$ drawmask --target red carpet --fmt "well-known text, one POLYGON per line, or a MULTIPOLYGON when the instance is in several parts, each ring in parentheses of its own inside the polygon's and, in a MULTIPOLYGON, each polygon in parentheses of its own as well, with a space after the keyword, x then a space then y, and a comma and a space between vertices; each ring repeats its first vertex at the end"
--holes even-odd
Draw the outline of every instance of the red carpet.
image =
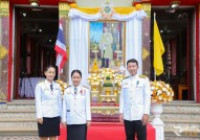
MULTIPOLYGON (((98 122, 93 122, 88 130, 88 139, 86 140, 125 140, 125 133, 123 125, 119 123, 108 123, 98 122)), ((147 126, 147 140, 155 140, 155 130, 149 123, 147 126)), ((61 135, 58 140, 66 140, 66 128, 62 126, 61 127, 61 135)))

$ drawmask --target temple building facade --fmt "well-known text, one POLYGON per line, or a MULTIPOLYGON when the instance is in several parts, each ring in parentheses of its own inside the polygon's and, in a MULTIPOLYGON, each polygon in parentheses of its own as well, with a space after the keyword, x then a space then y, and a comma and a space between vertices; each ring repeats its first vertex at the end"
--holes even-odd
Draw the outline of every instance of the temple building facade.
MULTIPOLYGON (((33 92, 35 85, 44 75, 44 68, 49 64, 55 65, 55 54, 54 47, 58 29, 59 20, 63 21, 64 32, 66 39, 66 45, 68 49, 68 56, 76 55, 69 52, 69 41, 70 35, 69 28, 70 18, 68 15, 70 8, 74 8, 73 4, 76 1, 61 0, 23 0, 19 1, 15 0, 1 0, 0 3, 0 34, 1 32, 0 41, 1 49, 0 66, 0 82, 1 86, 0 91, 0 102, 11 102, 13 99, 34 98, 33 92)), ((199 4, 198 0, 191 0, 175 1, 167 0, 163 1, 155 0, 134 1, 129 0, 123 1, 118 0, 111 3, 120 13, 120 7, 125 7, 124 12, 122 8, 121 14, 127 14, 128 10, 137 3, 142 4, 142 8, 145 12, 146 16, 143 20, 141 33, 142 41, 139 45, 143 48, 141 54, 142 60, 141 69, 143 74, 149 76, 152 80, 154 79, 153 58, 153 29, 154 13, 156 14, 156 18, 164 44, 166 50, 163 57, 164 65, 164 74, 156 78, 162 80, 171 84, 175 92, 174 100, 192 100, 200 103, 199 78, 199 47, 199 4)), ((102 27, 111 32, 106 34, 104 38, 110 38, 110 48, 105 51, 104 58, 101 58, 103 50, 98 53, 91 49, 89 53, 89 68, 91 68, 95 57, 99 59, 98 63, 99 67, 106 67, 125 66, 125 58, 127 55, 124 50, 128 44, 125 40, 129 35, 125 33, 127 27, 123 22, 119 23, 115 22, 111 23, 94 23, 90 22, 90 46, 95 47, 95 41, 100 41, 100 35, 95 36, 95 28, 100 28, 102 27)), ((102 2, 99 1, 77 0, 75 8, 86 9, 86 12, 89 8, 91 13, 98 9, 102 7, 102 2)), ((69 78, 69 62, 74 60, 69 57, 68 61, 65 65, 64 72, 60 77, 67 82, 69 78)), ((136 39, 141 34, 130 34, 136 39)))
POLYGON ((79 69, 83 72, 82 84, 89 88, 91 92, 92 120, 102 122, 107 121, 111 121, 115 122, 119 121, 119 96, 121 89, 121 81, 126 75, 126 61, 131 58, 137 59, 139 63, 139 74, 141 77, 146 76, 152 81, 163 81, 172 87, 174 95, 169 100, 176 100, 164 105, 163 113, 161 117, 165 124, 165 132, 169 132, 178 135, 184 132, 195 135, 195 137, 200 136, 199 116, 200 112, 199 108, 200 98, 200 4, 200 0, 110 0, 0 0, 0 119, 0 134, 6 132, 15 132, 19 131, 36 132, 37 128, 35 120, 35 98, 34 91, 36 84, 44 79, 44 75, 45 67, 56 64, 56 53, 54 49, 57 37, 59 27, 59 23, 62 24, 62 30, 66 47, 67 59, 63 69, 63 73, 57 74, 56 79, 64 87, 71 84, 70 74, 73 69, 79 69), (159 76, 155 76, 154 63, 154 24, 156 20, 162 40, 165 51, 162 57, 164 68, 164 72, 159 76))

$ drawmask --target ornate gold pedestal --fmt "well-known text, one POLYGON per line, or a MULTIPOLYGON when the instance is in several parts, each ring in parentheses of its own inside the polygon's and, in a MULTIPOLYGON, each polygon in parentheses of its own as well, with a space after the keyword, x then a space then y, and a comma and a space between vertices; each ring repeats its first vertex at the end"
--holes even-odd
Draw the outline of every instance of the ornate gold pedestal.
POLYGON ((95 71, 92 71, 92 72, 88 79, 90 84, 91 90, 92 111, 92 117, 93 121, 119 121, 118 111, 119 105, 118 106, 119 100, 119 96, 121 89, 121 82, 124 76, 124 75, 119 74, 117 71, 114 71, 110 69, 98 69, 100 70, 95 69, 95 71))
POLYGON ((117 95, 100 95, 100 100, 101 102, 105 102, 110 103, 110 102, 115 103, 117 102, 117 95))

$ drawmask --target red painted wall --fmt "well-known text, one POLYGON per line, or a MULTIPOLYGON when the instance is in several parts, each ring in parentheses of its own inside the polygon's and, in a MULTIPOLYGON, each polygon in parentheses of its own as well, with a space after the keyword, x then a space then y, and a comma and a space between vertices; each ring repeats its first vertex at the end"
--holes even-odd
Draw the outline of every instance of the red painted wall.
POLYGON ((199 76, 200 68, 199 69, 200 65, 199 67, 200 60, 199 56, 200 46, 200 37, 199 39, 200 35, 199 37, 200 31, 200 20, 199 22, 200 18, 200 4, 196 6, 196 98, 198 103, 200 103, 200 93, 199 88, 200 84, 199 86, 200 82, 200 74, 199 76))

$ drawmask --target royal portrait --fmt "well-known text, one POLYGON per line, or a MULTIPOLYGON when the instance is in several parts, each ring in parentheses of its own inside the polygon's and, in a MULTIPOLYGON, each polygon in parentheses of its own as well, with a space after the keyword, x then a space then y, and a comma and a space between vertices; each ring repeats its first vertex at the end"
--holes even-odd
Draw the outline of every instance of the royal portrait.
POLYGON ((125 55, 125 44, 124 40, 125 36, 125 27, 124 22, 114 21, 93 21, 95 22, 90 22, 90 32, 89 49, 89 68, 91 69, 95 62, 97 64, 99 68, 109 68, 116 69, 120 67, 123 63, 125 55))

